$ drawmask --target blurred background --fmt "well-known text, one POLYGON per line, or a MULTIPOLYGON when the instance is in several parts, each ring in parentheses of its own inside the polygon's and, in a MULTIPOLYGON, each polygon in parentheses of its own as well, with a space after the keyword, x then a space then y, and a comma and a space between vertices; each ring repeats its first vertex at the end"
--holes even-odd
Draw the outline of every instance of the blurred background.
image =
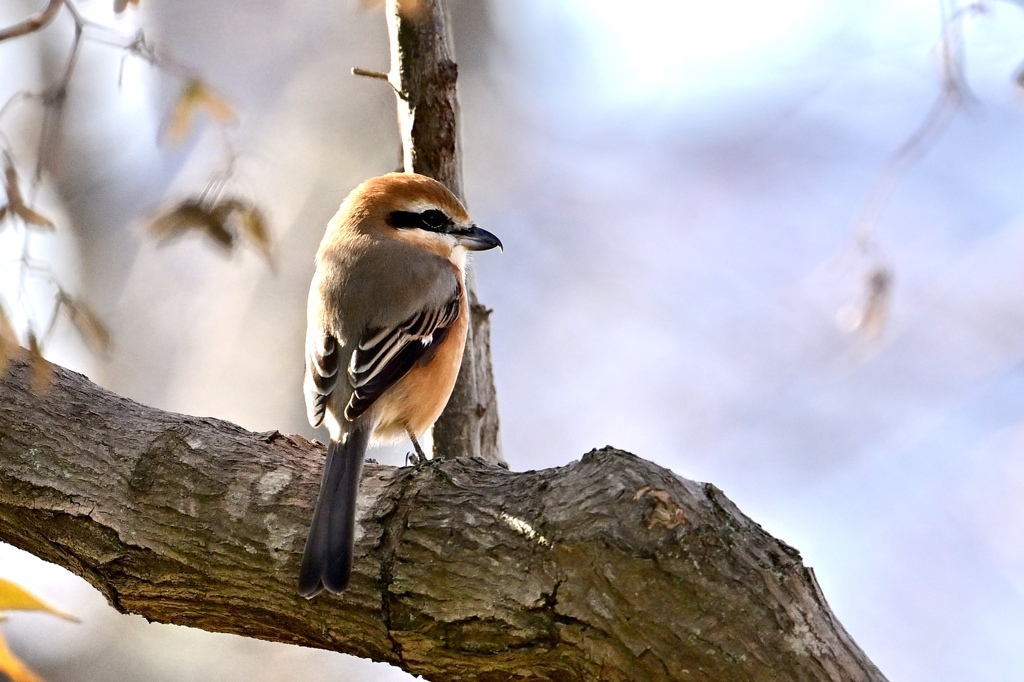
MULTIPOLYGON (((713 482, 764 528, 801 551, 841 622, 892 682, 1003 682, 1024 677, 1024 96, 1015 80, 1024 56, 1024 13, 1018 3, 924 0, 636 1, 586 0, 452 0, 467 198, 476 222, 502 237, 506 250, 477 258, 480 299, 490 307, 504 454, 515 471, 563 465, 609 443, 694 479, 713 482), (956 69, 939 48, 944 31, 956 69)), ((236 161, 228 190, 265 208, 276 247, 272 270, 252 248, 226 255, 198 236, 159 247, 145 233, 142 220, 164 202, 199 192, 224 162, 219 127, 202 120, 180 146, 160 144, 160 133, 183 81, 94 38, 83 46, 59 135, 59 160, 36 194, 36 205, 60 225, 53 237, 30 235, 30 250, 108 323, 115 343, 106 357, 89 352, 65 322, 59 325, 46 354, 118 393, 164 409, 228 419, 249 428, 317 435, 305 423, 300 386, 305 298, 323 226, 355 183, 398 166, 393 94, 385 83, 348 76, 350 67, 388 70, 387 36, 381 9, 356 2, 253 0, 243 4, 153 0, 114 18, 108 2, 81 1, 81 11, 129 36, 140 26, 155 46, 192 68, 237 110, 236 161)), ((78 626, 43 615, 15 614, 3 627, 12 648, 49 681, 411 679, 395 669, 340 655, 163 625, 117 614, 83 580, 1 545, 0 573, 84 620, 78 626)), ((0 101, 59 76, 70 45, 73 25, 65 12, 41 34, 0 44, 0 101)), ((39 108, 25 101, 3 113, 0 138, 30 170, 39 136, 39 108)), ((0 231, 0 290, 13 301, 24 234, 0 231)), ((45 320, 54 289, 40 279, 16 314, 45 320)), ((37 0, 8 0, 0 6, 0 26, 38 10, 37 0)), ((375 455, 400 464, 397 451, 375 455)))

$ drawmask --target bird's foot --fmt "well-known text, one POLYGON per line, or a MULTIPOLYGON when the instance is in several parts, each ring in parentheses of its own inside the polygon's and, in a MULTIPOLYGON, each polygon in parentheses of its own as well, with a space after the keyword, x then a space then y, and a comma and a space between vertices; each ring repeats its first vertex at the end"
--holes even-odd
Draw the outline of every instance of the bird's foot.
POLYGON ((426 463, 428 459, 425 453, 412 430, 407 428, 407 433, 414 448, 414 452, 407 453, 406 458, 407 465, 416 466, 426 463))

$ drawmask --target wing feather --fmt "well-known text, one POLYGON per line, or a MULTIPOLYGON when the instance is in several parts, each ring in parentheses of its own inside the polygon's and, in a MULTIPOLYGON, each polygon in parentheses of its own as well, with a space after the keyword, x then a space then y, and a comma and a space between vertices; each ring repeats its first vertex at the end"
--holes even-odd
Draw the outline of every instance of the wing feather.
POLYGON ((344 418, 351 421, 359 417, 389 388, 405 375, 417 362, 430 354, 445 338, 450 327, 457 319, 461 310, 462 295, 461 287, 456 287, 449 299, 439 306, 421 310, 394 327, 370 329, 364 334, 351 358, 347 374, 349 382, 354 390, 345 409, 344 418))
POLYGON ((315 427, 319 426, 324 419, 328 397, 337 385, 339 371, 339 351, 337 341, 333 335, 313 332, 307 336, 307 346, 305 384, 307 415, 310 424, 315 427))

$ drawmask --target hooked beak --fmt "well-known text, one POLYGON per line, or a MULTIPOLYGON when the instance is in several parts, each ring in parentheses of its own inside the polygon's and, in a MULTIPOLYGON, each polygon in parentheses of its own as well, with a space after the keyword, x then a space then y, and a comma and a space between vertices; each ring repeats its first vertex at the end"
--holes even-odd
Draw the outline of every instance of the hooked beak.
POLYGON ((488 250, 497 247, 503 251, 503 246, 499 238, 493 234, 474 225, 466 231, 461 231, 456 235, 458 243, 468 250, 475 251, 479 251, 488 250))

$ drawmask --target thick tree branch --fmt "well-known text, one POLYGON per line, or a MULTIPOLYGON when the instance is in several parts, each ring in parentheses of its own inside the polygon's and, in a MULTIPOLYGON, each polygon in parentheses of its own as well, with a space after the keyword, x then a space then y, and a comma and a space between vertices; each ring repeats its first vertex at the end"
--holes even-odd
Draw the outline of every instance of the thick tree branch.
POLYGON ((0 538, 84 576, 119 609, 155 620, 340 651, 391 663, 432 680, 832 680, 876 682, 884 679, 833 617, 809 569, 802 567, 797 551, 769 536, 711 485, 692 483, 650 463, 608 447, 566 467, 518 474, 471 458, 438 460, 417 468, 366 466, 359 508, 361 532, 352 586, 345 595, 306 601, 296 596, 294 584, 302 543, 316 493, 323 452, 321 445, 276 433, 253 434, 223 421, 161 412, 107 392, 80 375, 56 367, 48 393, 33 394, 28 364, 17 360, 0 384, 0 538))
MULTIPOLYGON (((458 108, 456 89, 458 70, 454 60, 442 0, 387 0, 386 7, 393 64, 388 77, 396 91, 405 170, 436 178, 464 200, 457 128, 458 108)), ((491 463, 502 463, 498 427, 498 414, 490 352, 489 310, 477 301, 474 278, 471 270, 468 285, 472 316, 463 363, 452 397, 434 429, 434 452, 436 457, 479 457, 491 463)))

